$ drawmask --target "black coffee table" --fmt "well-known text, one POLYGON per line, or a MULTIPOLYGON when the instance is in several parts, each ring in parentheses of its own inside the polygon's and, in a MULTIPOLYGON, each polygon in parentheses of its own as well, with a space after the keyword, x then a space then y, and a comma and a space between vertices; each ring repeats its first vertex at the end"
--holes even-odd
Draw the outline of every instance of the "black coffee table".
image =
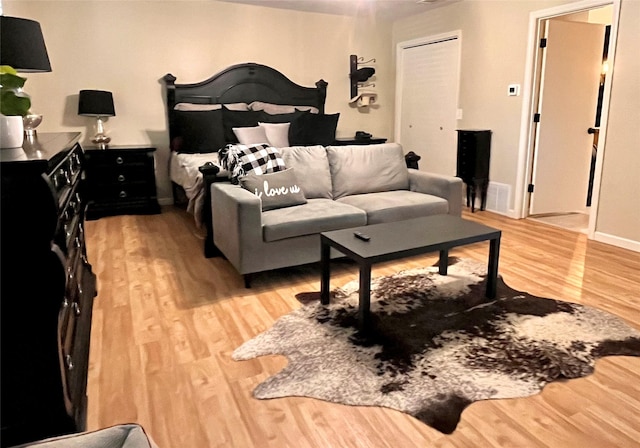
POLYGON ((486 296, 491 299, 495 298, 496 292, 501 231, 497 229, 449 215, 437 215, 427 217, 326 232, 321 233, 321 303, 327 305, 330 300, 330 249, 334 248, 359 264, 359 308, 358 317, 361 328, 365 326, 369 315, 370 306, 371 266, 375 263, 398 259, 435 251, 439 251, 439 274, 447 275, 449 249, 460 246, 488 240, 490 244, 487 275, 486 296), (370 237, 369 241, 360 240, 354 236, 354 232, 362 232, 370 237))

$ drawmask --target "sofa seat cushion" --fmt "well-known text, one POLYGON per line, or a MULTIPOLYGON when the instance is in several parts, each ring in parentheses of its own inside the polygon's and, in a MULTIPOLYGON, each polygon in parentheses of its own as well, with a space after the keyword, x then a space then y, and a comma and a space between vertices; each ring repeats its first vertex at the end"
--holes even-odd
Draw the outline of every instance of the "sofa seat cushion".
POLYGON ((373 224, 398 221, 437 214, 448 214, 448 200, 432 195, 402 190, 393 191, 372 193, 348 196, 339 199, 335 202, 353 206, 366 212, 367 216, 367 224, 373 224))
POLYGON ((309 199, 306 204, 280 209, 266 211, 262 213, 263 234, 263 241, 269 242, 334 230, 365 225, 367 221, 366 212, 346 203, 342 203, 327 199, 309 199))

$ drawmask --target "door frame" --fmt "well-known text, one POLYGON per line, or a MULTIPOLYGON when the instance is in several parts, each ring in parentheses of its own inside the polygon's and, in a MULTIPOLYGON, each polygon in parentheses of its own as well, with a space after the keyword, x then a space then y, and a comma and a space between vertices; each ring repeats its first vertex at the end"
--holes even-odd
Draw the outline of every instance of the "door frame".
POLYGON ((613 15, 611 23, 611 29, 608 58, 608 71, 605 81, 598 149, 596 160, 592 200, 588 230, 588 239, 594 238, 597 219, 599 200, 599 192, 604 154, 606 149, 606 135, 611 85, 615 63, 615 56, 620 8, 620 0, 583 0, 551 8, 530 12, 523 96, 518 157, 519 161, 515 189, 516 218, 526 218, 529 214, 529 194, 527 190, 532 175, 533 155, 533 147, 536 129, 533 123, 533 117, 537 110, 537 87, 541 73, 539 72, 540 56, 538 41, 541 37, 541 23, 545 20, 569 14, 591 10, 606 6, 613 5, 613 15))
POLYGON ((458 52, 458 62, 457 85, 455 102, 457 109, 459 105, 460 87, 461 59, 462 47, 462 30, 454 30, 452 31, 418 38, 406 41, 400 42, 396 45, 396 78, 395 101, 394 126, 394 135, 397 142, 402 143, 401 134, 402 89, 404 50, 406 49, 418 46, 432 44, 446 40, 457 39, 459 43, 458 52))

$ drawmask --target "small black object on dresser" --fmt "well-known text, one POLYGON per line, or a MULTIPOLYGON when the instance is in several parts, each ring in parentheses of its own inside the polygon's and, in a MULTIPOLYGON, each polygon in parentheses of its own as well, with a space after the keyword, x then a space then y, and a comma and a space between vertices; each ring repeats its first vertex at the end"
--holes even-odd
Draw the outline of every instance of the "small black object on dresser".
POLYGON ((25 141, 22 148, 0 150, 1 172, 1 279, 0 283, 1 311, 1 446, 9 446, 53 436, 85 430, 87 403, 86 391, 93 301, 96 294, 96 278, 87 258, 83 226, 85 203, 82 188, 83 153, 79 143, 80 133, 42 133, 25 141))
POLYGON ((471 211, 475 213, 475 205, 476 189, 480 189, 481 205, 480 210, 485 210, 487 192, 489 181, 490 151, 491 145, 491 137, 492 131, 488 130, 458 130, 457 163, 457 177, 461 178, 466 185, 466 205, 471 207, 471 211))
POLYGON ((160 213, 156 190, 154 154, 156 148, 147 146, 109 146, 105 149, 90 147, 85 148, 86 168, 86 181, 88 205, 87 212, 87 219, 91 220, 106 216, 126 214, 153 214, 160 213))

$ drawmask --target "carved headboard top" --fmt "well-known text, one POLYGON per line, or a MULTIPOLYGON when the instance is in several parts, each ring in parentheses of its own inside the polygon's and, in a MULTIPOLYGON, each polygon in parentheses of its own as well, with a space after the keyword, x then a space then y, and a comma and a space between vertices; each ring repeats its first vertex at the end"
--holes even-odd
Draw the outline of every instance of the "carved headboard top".
POLYGON ((321 79, 315 83, 316 87, 306 87, 296 84, 280 72, 270 67, 255 63, 244 63, 231 66, 204 81, 190 84, 176 84, 176 77, 171 74, 166 74, 163 78, 166 88, 166 102, 170 136, 171 140, 177 136, 176 121, 174 115, 174 106, 179 103, 216 104, 263 102, 283 105, 306 106, 312 106, 324 113, 327 87, 328 83, 321 79))

